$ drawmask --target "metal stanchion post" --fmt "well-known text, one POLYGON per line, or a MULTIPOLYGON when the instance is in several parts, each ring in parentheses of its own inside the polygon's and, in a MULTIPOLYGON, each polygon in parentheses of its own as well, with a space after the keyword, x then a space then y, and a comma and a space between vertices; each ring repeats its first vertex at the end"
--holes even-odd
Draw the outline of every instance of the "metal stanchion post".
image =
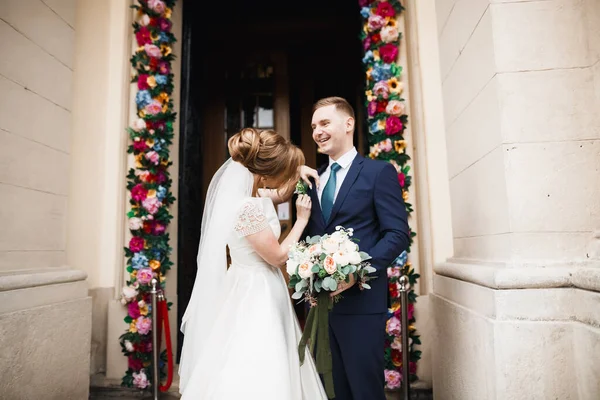
POLYGON ((408 327, 409 323, 408 318, 408 302, 409 280, 407 276, 401 276, 399 281, 401 302, 401 323, 402 345, 402 382, 403 400, 409 400, 409 389, 410 385, 409 378, 409 346, 408 327))
POLYGON ((152 287, 151 294, 152 300, 152 357, 153 379, 152 390, 153 388, 153 400, 158 400, 159 388, 159 359, 158 338, 157 334, 158 330, 158 326, 157 291, 157 285, 158 281, 154 278, 151 283, 152 287))

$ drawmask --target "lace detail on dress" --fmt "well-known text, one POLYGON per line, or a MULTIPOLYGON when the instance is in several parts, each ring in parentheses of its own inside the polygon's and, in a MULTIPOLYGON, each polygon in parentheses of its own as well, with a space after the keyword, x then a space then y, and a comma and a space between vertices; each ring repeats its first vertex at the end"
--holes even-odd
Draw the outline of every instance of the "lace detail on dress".
POLYGON ((236 224, 234 229, 239 237, 242 237, 257 233, 270 226, 262 210, 255 204, 249 201, 242 206, 237 219, 236 224))

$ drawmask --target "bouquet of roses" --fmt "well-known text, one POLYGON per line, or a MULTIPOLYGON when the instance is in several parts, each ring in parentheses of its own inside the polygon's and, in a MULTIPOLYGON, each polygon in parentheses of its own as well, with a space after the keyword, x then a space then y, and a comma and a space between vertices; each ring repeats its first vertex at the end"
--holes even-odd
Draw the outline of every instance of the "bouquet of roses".
POLYGON ((376 271, 367 261, 371 258, 367 253, 360 251, 353 236, 353 229, 338 226, 334 233, 321 236, 308 237, 304 240, 291 246, 286 268, 290 278, 289 287, 296 291, 291 298, 298 299, 304 298, 311 306, 299 346, 299 361, 303 362, 307 344, 310 340, 310 349, 313 354, 315 342, 319 343, 315 357, 317 370, 324 377, 325 389, 329 398, 335 397, 333 385, 331 356, 329 352, 329 331, 328 317, 334 303, 341 298, 340 294, 331 296, 338 288, 342 282, 348 282, 353 274, 361 290, 370 289, 368 281, 374 278, 368 275, 376 271))

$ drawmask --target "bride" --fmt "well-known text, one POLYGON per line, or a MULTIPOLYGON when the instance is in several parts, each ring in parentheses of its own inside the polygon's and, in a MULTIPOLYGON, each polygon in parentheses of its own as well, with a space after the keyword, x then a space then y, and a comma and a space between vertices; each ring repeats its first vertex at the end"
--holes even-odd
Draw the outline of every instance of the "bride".
POLYGON ((300 365, 297 346, 302 335, 280 267, 286 263, 288 247, 300 238, 310 216, 311 204, 310 197, 301 194, 297 201, 297 221, 283 242, 279 244, 280 227, 277 214, 271 198, 258 196, 261 187, 276 188, 281 199, 289 199, 293 193, 298 175, 297 170, 304 162, 304 156, 298 148, 273 131, 246 128, 232 137, 227 144, 231 157, 214 175, 208 190, 202 222, 197 274, 190 302, 184 314, 181 329, 185 336, 179 369, 180 379, 180 391, 183 400, 237 400, 241 399, 282 400, 314 400, 327 399, 311 356, 306 356, 304 365, 300 365), (226 245, 230 250, 231 264, 227 269, 226 245))

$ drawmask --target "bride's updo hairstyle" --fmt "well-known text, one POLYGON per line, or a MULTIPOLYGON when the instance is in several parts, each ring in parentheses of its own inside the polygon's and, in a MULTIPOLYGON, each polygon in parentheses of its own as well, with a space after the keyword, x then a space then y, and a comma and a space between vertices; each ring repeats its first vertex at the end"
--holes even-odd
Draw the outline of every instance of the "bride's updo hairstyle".
POLYGON ((298 168, 306 162, 301 150, 273 130, 259 130, 252 128, 244 128, 229 139, 228 144, 229 152, 233 160, 242 164, 252 173, 261 177, 269 178, 272 183, 273 189, 277 189, 281 197, 287 199, 293 192, 299 177, 298 168))

